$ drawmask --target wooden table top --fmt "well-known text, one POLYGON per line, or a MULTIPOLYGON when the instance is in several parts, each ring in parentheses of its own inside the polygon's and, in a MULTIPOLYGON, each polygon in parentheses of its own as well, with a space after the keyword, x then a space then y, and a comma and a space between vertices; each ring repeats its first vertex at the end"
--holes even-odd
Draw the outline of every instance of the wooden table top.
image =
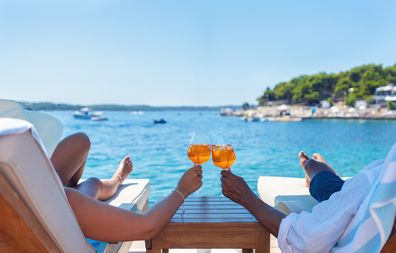
POLYGON ((187 198, 183 205, 179 209, 173 217, 170 223, 257 223, 256 219, 243 207, 233 202, 227 198, 223 197, 191 197, 187 198))

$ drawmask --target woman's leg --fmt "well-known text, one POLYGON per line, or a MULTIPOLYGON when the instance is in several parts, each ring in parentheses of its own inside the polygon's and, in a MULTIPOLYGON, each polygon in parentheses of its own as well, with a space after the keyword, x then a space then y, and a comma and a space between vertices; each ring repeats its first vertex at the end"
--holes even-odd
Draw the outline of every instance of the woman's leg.
POLYGON ((83 133, 78 133, 67 137, 60 142, 57 146, 51 158, 51 161, 59 176, 64 186, 76 187, 83 173, 84 168, 87 158, 91 143, 87 135, 83 133))
POLYGON ((75 188, 87 195, 100 200, 105 200, 112 197, 115 193, 120 183, 127 178, 132 169, 132 164, 129 157, 124 158, 121 162, 116 172, 110 180, 104 180, 102 181, 97 178, 90 178, 78 185, 79 180, 81 179, 91 144, 87 135, 83 133, 78 133, 67 137, 58 144, 51 158, 51 161, 59 176, 64 186, 75 188))
POLYGON ((133 170, 133 165, 129 157, 125 157, 120 163, 118 168, 111 179, 101 180, 97 178, 90 178, 75 187, 74 188, 82 192, 87 195, 99 200, 106 200, 112 197, 116 193, 119 186, 128 176, 133 170))

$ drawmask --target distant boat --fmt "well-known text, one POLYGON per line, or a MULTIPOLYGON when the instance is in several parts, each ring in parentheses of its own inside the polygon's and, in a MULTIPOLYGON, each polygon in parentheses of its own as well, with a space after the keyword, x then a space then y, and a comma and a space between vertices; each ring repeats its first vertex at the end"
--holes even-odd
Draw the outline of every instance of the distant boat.
POLYGON ((268 121, 275 122, 299 122, 303 121, 303 118, 299 117, 286 116, 283 116, 279 117, 272 117, 268 118, 268 121))
POLYGON ((245 117, 244 120, 246 122, 256 122, 260 121, 261 118, 255 116, 253 117, 245 117))
POLYGON ((142 111, 131 111, 130 114, 133 115, 142 115, 145 113, 142 111))
POLYGON ((154 120, 154 124, 166 124, 167 122, 163 119, 162 118, 158 120, 154 120))
POLYGON ((91 120, 94 121, 107 121, 108 119, 108 118, 103 116, 103 112, 98 111, 93 113, 92 114, 91 120))
POLYGON ((74 118, 79 119, 84 119, 88 120, 91 119, 92 115, 90 111, 90 109, 85 107, 86 108, 82 108, 78 111, 75 111, 73 115, 74 118))
POLYGON ((80 110, 76 111, 73 113, 73 117, 76 119, 90 120, 95 121, 107 121, 108 119, 108 118, 103 116, 103 113, 98 111, 96 112, 92 112, 89 108, 85 107, 86 108, 81 108, 80 110))
POLYGON ((254 115, 248 115, 243 118, 245 122, 256 122, 261 121, 262 117, 261 116, 257 114, 252 114, 254 115))
POLYGON ((223 108, 221 109, 220 110, 220 116, 231 116, 233 114, 234 110, 230 108, 223 108))

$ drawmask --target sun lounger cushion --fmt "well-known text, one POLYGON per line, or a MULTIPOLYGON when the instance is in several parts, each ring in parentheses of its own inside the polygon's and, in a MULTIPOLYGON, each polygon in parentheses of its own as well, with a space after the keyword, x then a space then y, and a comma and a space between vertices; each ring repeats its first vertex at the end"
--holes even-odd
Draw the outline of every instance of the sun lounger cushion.
POLYGON ((82 252, 87 253, 94 252, 94 249, 87 243, 81 230, 69 205, 60 180, 42 148, 41 142, 37 134, 32 125, 26 121, 15 119, 0 118, 0 163, 8 166, 0 166, 1 172, 13 186, 35 215, 47 231, 56 244, 65 252, 82 252))
MULTIPOLYGON (((262 176, 259 177, 257 189, 260 197, 263 201, 287 214, 292 212, 299 213, 303 211, 311 212, 313 207, 318 203, 314 198, 310 196, 309 189, 305 183, 305 178, 278 177, 262 176)), ((344 180, 348 179, 347 177, 343 177, 344 180)))
POLYGON ((48 157, 51 156, 62 135, 63 127, 62 123, 56 118, 44 113, 29 111, 23 109, 21 105, 14 101, 8 100, 0 99, 0 118, 12 118, 25 120, 33 124, 42 142, 48 157))
POLYGON ((287 215, 293 212, 297 213, 301 213, 303 211, 312 211, 312 209, 317 203, 317 201, 309 196, 302 196, 297 200, 293 200, 289 201, 285 200, 278 200, 283 198, 281 197, 283 196, 278 196, 281 198, 276 198, 275 201, 276 204, 275 207, 287 215))
MULTIPOLYGON (((311 210, 313 206, 318 202, 309 195, 309 189, 306 187, 304 178, 278 177, 262 176, 259 177, 257 189, 260 197, 263 201, 272 206, 280 208, 281 206, 285 207, 289 204, 297 209, 295 211, 311 210)), ((289 211, 293 210, 292 206, 287 208, 281 211, 289 211)))

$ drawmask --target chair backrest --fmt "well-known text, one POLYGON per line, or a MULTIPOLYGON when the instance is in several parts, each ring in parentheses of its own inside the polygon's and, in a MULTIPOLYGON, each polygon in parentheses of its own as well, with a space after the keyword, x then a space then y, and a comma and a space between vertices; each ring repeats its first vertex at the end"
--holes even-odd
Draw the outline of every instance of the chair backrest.
MULTIPOLYGON (((31 124, 25 121, 13 119, 0 119, 0 169, 1 177, 5 178, 0 186, 2 195, 2 205, 9 210, 14 209, 14 216, 18 222, 14 223, 6 223, 3 229, 17 229, 21 223, 26 223, 28 228, 30 227, 37 228, 31 224, 39 223, 48 235, 43 238, 51 238, 52 242, 60 252, 76 252, 89 253, 95 251, 86 241, 68 202, 60 180, 40 144, 41 143, 31 124), (19 209, 18 202, 23 202, 27 211, 22 213, 18 213, 19 209), (4 192, 11 192, 15 191, 14 198, 6 198, 4 192), (14 134, 12 128, 7 129, 7 125, 11 125, 16 129, 14 134), (13 190, 6 186, 11 185, 13 190)), ((0 215, 2 222, 8 222, 3 219, 3 208, 0 208, 0 215)), ((37 230, 33 230, 34 234, 37 230)))
POLYGON ((49 158, 51 156, 62 135, 63 127, 62 123, 57 119, 48 114, 39 112, 28 111, 23 109, 21 105, 14 101, 10 100, 0 99, 0 118, 12 118, 25 120, 33 124, 39 135, 42 141, 49 158))
POLYGON ((391 236, 389 238, 381 251, 381 253, 395 253, 396 251, 396 220, 393 227, 393 230, 391 236))

